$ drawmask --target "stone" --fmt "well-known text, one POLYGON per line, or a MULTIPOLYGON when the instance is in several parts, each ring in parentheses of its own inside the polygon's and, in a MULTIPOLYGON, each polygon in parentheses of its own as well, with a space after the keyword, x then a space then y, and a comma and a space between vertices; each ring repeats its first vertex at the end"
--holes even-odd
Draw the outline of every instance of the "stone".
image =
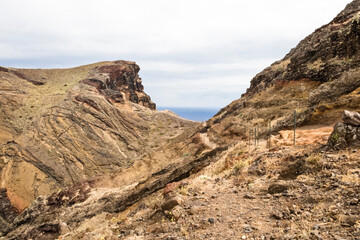
POLYGON ((247 194, 243 197, 246 199, 255 199, 255 196, 254 196, 250 194, 247 194))
POLYGON ((326 145, 326 147, 331 149, 338 150, 344 149, 348 147, 355 146, 360 146, 360 138, 359 129, 360 127, 356 127, 345 123, 337 123, 334 127, 333 131, 330 136, 326 145))
POLYGON ((184 204, 183 203, 183 199, 178 196, 176 197, 174 197, 166 201, 161 205, 161 209, 164 211, 168 211, 172 210, 175 206, 180 205, 184 204))
POLYGON ((188 210, 188 214, 191 215, 197 215, 200 211, 200 207, 198 206, 194 206, 192 207, 188 210))
POLYGON ((353 215, 340 215, 339 218, 341 226, 347 227, 351 227, 355 225, 358 219, 358 217, 353 215))
POLYGON ((241 227, 243 228, 243 233, 251 233, 253 230, 251 226, 247 224, 245 224, 241 227))
POLYGON ((268 188, 268 193, 271 194, 283 193, 287 191, 290 188, 286 185, 275 183, 273 184, 271 184, 268 188))
POLYGON ((0 233, 3 231, 5 231, 9 224, 12 223, 12 222, 19 213, 19 211, 15 208, 12 205, 9 198, 8 199, 7 189, 0 188, 0 233))
POLYGON ((285 162, 286 166, 280 171, 279 175, 279 179, 282 179, 291 180, 295 179, 300 175, 304 173, 306 169, 305 166, 305 161, 304 159, 300 159, 296 161, 294 160, 290 163, 285 162))
POLYGON ((350 200, 349 203, 351 205, 358 205, 359 201, 359 200, 360 199, 354 198, 350 200))
POLYGON ((279 220, 283 219, 283 215, 281 211, 273 211, 270 215, 271 217, 277 220, 279 220))
POLYGON ((175 220, 177 220, 184 216, 185 212, 183 208, 179 205, 175 206, 171 211, 171 214, 175 220))
POLYGON ((347 124, 354 126, 360 126, 360 114, 357 112, 352 111, 344 110, 342 117, 344 123, 347 124))
POLYGON ((208 222, 211 224, 214 224, 215 222, 214 218, 208 218, 208 222))

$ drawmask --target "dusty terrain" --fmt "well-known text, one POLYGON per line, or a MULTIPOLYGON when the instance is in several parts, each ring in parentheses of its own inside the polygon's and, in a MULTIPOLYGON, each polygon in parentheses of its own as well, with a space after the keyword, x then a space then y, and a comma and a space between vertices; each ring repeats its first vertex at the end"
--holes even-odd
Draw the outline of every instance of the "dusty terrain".
MULTIPOLYGON (((185 180, 169 184, 166 188, 146 197, 123 212, 114 214, 104 213, 84 221, 74 229, 64 232, 59 239, 253 239, 357 239, 360 233, 359 189, 360 185, 360 157, 357 150, 347 150, 335 153, 319 150, 320 144, 311 144, 294 147, 280 146, 269 149, 262 147, 255 148, 240 141, 221 156, 219 161, 209 166, 185 180)), ((327 129, 318 131, 311 136, 304 135, 304 142, 314 140, 327 134, 327 129)))
POLYGON ((249 239, 359 239, 360 231, 359 193, 360 175, 360 127, 340 122, 343 110, 360 111, 360 0, 354 0, 332 21, 317 30, 302 41, 281 60, 276 62, 253 78, 250 87, 244 95, 219 111, 215 116, 203 124, 182 119, 168 112, 158 112, 155 105, 145 93, 138 74, 139 68, 134 62, 120 61, 98 63, 70 69, 41 70, 0 68, 0 160, 1 182, 0 209, 0 234, 3 239, 249 239), (259 145, 254 146, 253 130, 258 126, 259 145), (296 119, 296 146, 293 146, 294 115, 296 119), (271 143, 268 137, 271 123, 271 143))

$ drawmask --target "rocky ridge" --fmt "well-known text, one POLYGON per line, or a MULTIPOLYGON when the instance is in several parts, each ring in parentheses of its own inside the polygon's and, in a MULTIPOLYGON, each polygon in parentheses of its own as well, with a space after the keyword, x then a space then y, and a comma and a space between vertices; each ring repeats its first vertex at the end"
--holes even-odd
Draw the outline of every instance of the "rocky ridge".
POLYGON ((37 196, 46 195, 64 187, 94 176, 115 172, 130 166, 145 154, 149 154, 154 151, 168 140, 184 133, 199 123, 184 120, 164 112, 153 111, 156 106, 144 92, 141 80, 138 75, 139 68, 134 62, 116 61, 93 64, 70 69, 55 69, 51 70, 35 69, 23 69, 1 68, 0 75, 1 79, 0 84, 1 91, 0 102, 2 113, 0 117, 1 133, 0 167, 1 181, 1 187, 7 189, 7 194, 14 206, 20 210, 25 209, 37 196))
POLYGON ((207 126, 203 128, 202 132, 208 132, 214 141, 230 142, 233 138, 240 139, 247 139, 250 129, 253 135, 253 128, 258 125, 262 136, 266 134, 270 122, 275 133, 283 129, 293 128, 294 110, 297 113, 297 126, 322 124, 326 125, 333 124, 341 119, 341 114, 344 109, 359 111, 360 73, 358 69, 360 65, 359 57, 360 29, 360 0, 355 0, 348 5, 334 20, 318 29, 303 40, 282 59, 274 63, 255 76, 246 92, 240 99, 236 100, 224 108, 208 122, 207 126))
MULTIPOLYGON (((298 125, 309 129, 299 130, 299 136, 306 136, 312 128, 325 129, 340 120, 343 109, 359 110, 359 73, 356 67, 358 56, 358 19, 360 8, 360 1, 355 0, 329 24, 317 30, 303 41, 282 60, 275 63, 254 78, 246 94, 223 109, 214 117, 202 125, 188 123, 187 130, 178 132, 176 137, 165 138, 163 143, 145 155, 132 155, 120 147, 133 161, 127 168, 121 167, 116 171, 102 171, 100 176, 81 181, 77 184, 57 191, 49 196, 38 198, 2 230, 5 239, 56 239, 220 239, 355 239, 360 234, 359 189, 359 157, 357 145, 347 144, 342 151, 324 148, 324 132, 314 133, 312 142, 308 140, 296 147, 284 145, 284 141, 273 142, 272 148, 257 148, 247 145, 251 131, 257 123, 260 127, 260 138, 267 135, 267 124, 272 121, 273 138, 281 139, 293 124, 294 109, 297 115, 298 125), (314 139, 320 139, 319 144, 315 143, 314 139)), ((86 74, 97 77, 81 77, 69 93, 74 97, 87 91, 85 101, 81 98, 69 101, 87 107, 86 115, 90 110, 95 119, 109 122, 101 113, 108 108, 97 100, 100 98, 122 110, 120 114, 114 115, 114 119, 124 118, 124 113, 131 106, 133 114, 126 118, 126 122, 136 117, 136 125, 127 126, 151 143, 161 134, 146 135, 155 128, 146 128, 146 121, 152 121, 158 113, 150 112, 151 104, 144 108, 135 103, 123 104, 132 99, 140 104, 144 96, 133 97, 131 92, 123 93, 123 86, 118 87, 120 93, 105 91, 114 78, 98 75, 98 69, 86 74), (144 122, 138 120, 148 115, 144 122)), ((358 127, 343 125, 341 133, 346 140, 358 127)), ((133 149, 148 152, 151 146, 138 144, 133 149)), ((95 133, 86 128, 82 132, 95 133)), ((18 141, 5 143, 16 145, 18 141)), ((110 121, 110 126, 119 126, 110 121)), ((37 87, 47 84, 36 83, 37 87)))

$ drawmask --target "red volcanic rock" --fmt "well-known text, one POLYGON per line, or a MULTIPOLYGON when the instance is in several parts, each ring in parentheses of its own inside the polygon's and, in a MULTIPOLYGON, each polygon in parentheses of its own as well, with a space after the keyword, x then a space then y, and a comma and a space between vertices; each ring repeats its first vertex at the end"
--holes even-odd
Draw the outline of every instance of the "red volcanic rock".
POLYGON ((95 87, 99 92, 105 96, 111 101, 124 103, 126 101, 130 101, 144 106, 149 108, 153 110, 156 109, 156 105, 151 100, 149 96, 143 91, 144 89, 141 79, 138 74, 140 69, 138 65, 133 62, 125 61, 115 61, 113 64, 109 65, 102 66, 95 68, 91 74, 88 78, 81 81, 83 83, 95 87))

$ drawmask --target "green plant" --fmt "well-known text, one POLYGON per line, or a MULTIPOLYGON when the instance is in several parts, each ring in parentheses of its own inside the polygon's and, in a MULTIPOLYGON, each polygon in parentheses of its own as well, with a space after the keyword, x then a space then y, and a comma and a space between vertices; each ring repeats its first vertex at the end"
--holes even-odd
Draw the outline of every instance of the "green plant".
POLYGON ((185 153, 181 156, 184 158, 188 157, 190 154, 191 153, 185 153))
POLYGON ((320 160, 320 155, 318 154, 310 154, 308 158, 306 160, 309 164, 314 165, 318 164, 320 160))
POLYGON ((338 142, 339 138, 339 134, 337 132, 335 133, 331 136, 333 142, 338 142))
POLYGON ((243 168, 247 166, 247 163, 244 161, 237 161, 234 166, 232 170, 232 174, 236 176, 240 175, 243 169, 243 168))
MULTIPOLYGON (((251 164, 252 160, 252 158, 250 157, 246 158, 240 159, 237 161, 236 161, 232 169, 232 174, 236 176, 238 176, 242 173, 243 169, 251 164)), ((242 153, 243 152, 239 153, 242 154, 242 153)))

